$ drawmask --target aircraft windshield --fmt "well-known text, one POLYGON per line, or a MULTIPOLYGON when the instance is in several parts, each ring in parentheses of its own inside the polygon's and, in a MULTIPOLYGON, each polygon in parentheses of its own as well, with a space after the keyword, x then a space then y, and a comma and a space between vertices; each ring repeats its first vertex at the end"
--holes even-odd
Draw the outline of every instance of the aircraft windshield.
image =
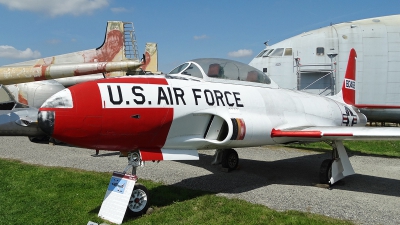
POLYGON ((262 51, 255 57, 257 58, 262 57, 260 56, 265 57, 269 56, 269 54, 275 49, 266 49, 262 51))
POLYGON ((189 64, 190 63, 186 63, 179 65, 179 66, 172 70, 169 74, 177 74, 183 71, 189 64))
POLYGON ((272 82, 267 75, 255 68, 246 64, 239 62, 230 60, 222 59, 205 58, 203 59, 197 59, 192 61, 196 63, 201 66, 202 69, 207 76, 211 78, 215 78, 224 79, 245 81, 262 83, 269 84, 272 82))
MULTIPOLYGON (((196 59, 182 64, 171 71, 168 75, 174 75, 170 78, 189 79, 198 80, 197 78, 200 78, 206 80, 222 79, 227 80, 252 82, 264 84, 271 84, 271 80, 266 74, 255 68, 247 64, 231 60, 214 58, 202 58, 200 59, 196 59), (192 79, 195 77, 196 79, 192 79)), ((275 84, 272 86, 276 86, 275 84)))

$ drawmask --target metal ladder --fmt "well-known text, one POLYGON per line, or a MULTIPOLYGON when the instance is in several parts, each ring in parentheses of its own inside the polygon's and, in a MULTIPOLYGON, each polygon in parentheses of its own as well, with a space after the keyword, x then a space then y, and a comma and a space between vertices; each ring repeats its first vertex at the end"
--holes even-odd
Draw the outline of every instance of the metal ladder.
POLYGON ((137 46, 136 38, 133 23, 131 22, 123 22, 124 30, 124 49, 125 57, 128 59, 134 59, 139 60, 139 54, 137 46))

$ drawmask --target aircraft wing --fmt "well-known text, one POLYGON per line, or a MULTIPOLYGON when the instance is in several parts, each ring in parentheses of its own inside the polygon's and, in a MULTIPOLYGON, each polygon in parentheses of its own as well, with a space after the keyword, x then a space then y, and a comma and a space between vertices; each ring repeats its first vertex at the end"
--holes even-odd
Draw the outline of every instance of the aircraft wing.
POLYGON ((400 127, 352 127, 330 126, 324 127, 305 127, 285 129, 272 129, 271 136, 273 139, 282 143, 293 141, 297 141, 338 140, 399 140, 400 136, 400 127))

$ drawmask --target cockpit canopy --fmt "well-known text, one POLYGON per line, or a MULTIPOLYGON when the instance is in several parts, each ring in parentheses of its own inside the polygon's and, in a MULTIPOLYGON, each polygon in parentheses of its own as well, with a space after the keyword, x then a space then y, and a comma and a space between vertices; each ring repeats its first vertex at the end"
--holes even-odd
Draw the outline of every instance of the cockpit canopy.
POLYGON ((180 75, 189 76, 202 79, 209 81, 216 79, 222 79, 236 81, 241 81, 254 82, 262 84, 271 84, 271 80, 267 75, 255 68, 246 64, 232 60, 212 58, 200 58, 202 59, 197 59, 186 62, 180 65, 171 71, 168 75, 180 75))

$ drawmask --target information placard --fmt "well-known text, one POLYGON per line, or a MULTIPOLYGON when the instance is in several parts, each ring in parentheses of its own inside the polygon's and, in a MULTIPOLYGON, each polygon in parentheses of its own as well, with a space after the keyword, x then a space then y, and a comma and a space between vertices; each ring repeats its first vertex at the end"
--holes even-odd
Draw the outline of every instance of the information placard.
POLYGON ((126 210, 135 184, 138 178, 134 175, 130 175, 118 172, 114 172, 111 178, 109 185, 98 215, 101 218, 117 224, 121 224, 125 215, 126 210))

